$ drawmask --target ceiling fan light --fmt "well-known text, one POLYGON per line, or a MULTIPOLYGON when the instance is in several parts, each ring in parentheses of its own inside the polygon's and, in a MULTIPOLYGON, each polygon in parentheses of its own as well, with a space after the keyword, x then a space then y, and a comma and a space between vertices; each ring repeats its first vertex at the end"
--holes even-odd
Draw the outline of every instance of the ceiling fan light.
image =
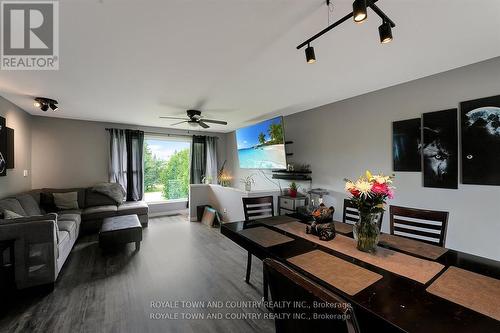
POLYGON ((365 21, 367 17, 367 9, 366 0, 355 0, 353 3, 353 18, 356 23, 361 23, 365 21))
POLYGON ((38 108, 41 107, 41 103, 37 101, 35 101, 34 104, 34 106, 38 108))
POLYGON ((380 41, 383 45, 384 44, 391 42, 393 39, 392 33, 392 29, 390 23, 386 21, 385 21, 379 26, 378 31, 379 29, 380 41))
POLYGON ((305 50, 306 59, 308 64, 311 64, 316 62, 315 51, 314 53, 314 48, 310 46, 308 46, 305 50))
POLYGON ((195 121, 188 121, 189 126, 193 127, 197 127, 198 125, 199 124, 195 121))
POLYGON ((43 103, 40 108, 41 110, 45 112, 47 111, 49 107, 48 105, 49 104, 43 103))

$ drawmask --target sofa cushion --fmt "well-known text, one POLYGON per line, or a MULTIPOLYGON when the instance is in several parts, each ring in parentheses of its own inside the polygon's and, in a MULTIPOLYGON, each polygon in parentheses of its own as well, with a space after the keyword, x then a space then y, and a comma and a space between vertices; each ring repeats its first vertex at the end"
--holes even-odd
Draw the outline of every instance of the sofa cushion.
POLYGON ((20 194, 15 197, 19 202, 23 209, 26 213, 26 215, 30 216, 33 215, 41 215, 43 211, 41 211, 38 203, 31 194, 27 193, 22 193, 24 194, 20 194))
POLYGON ((62 210, 58 211, 58 215, 71 214, 76 214, 81 215, 83 210, 81 209, 71 209, 69 210, 62 210))
POLYGON ((69 231, 59 230, 57 240, 58 238, 58 244, 61 244, 67 241, 69 241, 69 231))
POLYGON ((102 219, 108 217, 115 216, 117 211, 117 206, 115 205, 104 205, 106 206, 101 206, 91 207, 85 208, 82 212, 82 220, 87 220, 102 219))
POLYGON ((76 192, 72 192, 58 193, 54 192, 53 194, 54 198, 54 202, 57 208, 60 210, 79 209, 78 200, 78 193, 76 192))
POLYGON ((147 203, 143 201, 128 201, 126 202, 125 202, 117 208, 118 214, 119 215, 127 215, 134 214, 141 215, 148 214, 148 210, 149 210, 147 203))
POLYGON ((70 220, 58 220, 57 223, 59 230, 68 232, 71 238, 72 239, 74 239, 78 237, 77 232, 78 226, 76 221, 70 220))
POLYGON ((76 222, 79 226, 81 222, 81 215, 79 214, 71 214, 65 213, 63 214, 59 214, 58 217, 58 221, 71 221, 76 222))
POLYGON ((87 188, 86 191, 85 201, 86 207, 91 207, 107 205, 116 205, 115 201, 113 200, 109 197, 103 194, 96 192, 93 191, 92 188, 87 188))
POLYGON ((27 214, 26 213, 17 199, 13 198, 8 198, 0 200, 0 212, 1 210, 3 215, 3 210, 8 210, 22 216, 26 216, 27 214))

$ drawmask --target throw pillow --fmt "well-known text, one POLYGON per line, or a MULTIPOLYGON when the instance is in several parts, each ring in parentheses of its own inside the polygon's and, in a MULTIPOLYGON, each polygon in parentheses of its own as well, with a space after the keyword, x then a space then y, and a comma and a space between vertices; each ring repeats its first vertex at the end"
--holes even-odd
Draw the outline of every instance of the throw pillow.
POLYGON ((5 209, 4 208, 3 213, 4 219, 12 219, 19 218, 23 217, 23 216, 16 213, 12 211, 5 209))
POLYGON ((78 202, 78 193, 76 192, 68 192, 64 193, 52 193, 54 200, 55 206, 60 210, 62 210, 79 209, 78 202))
POLYGON ((57 208, 54 202, 54 198, 52 194, 53 193, 45 192, 41 192, 40 195, 40 205, 43 210, 47 213, 53 213, 57 211, 57 208))

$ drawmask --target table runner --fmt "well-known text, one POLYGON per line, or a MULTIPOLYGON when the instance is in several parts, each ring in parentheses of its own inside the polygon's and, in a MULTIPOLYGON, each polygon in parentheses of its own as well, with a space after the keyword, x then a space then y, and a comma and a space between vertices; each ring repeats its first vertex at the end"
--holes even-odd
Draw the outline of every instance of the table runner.
POLYGON ((258 220, 254 220, 250 223, 257 223, 267 225, 271 225, 271 226, 290 222, 295 221, 299 221, 298 219, 284 215, 280 215, 282 216, 276 216, 262 219, 258 220))
POLYGON ((437 279, 426 289, 430 293, 495 319, 500 321, 500 280, 489 277, 462 269, 457 267, 451 266, 437 279))
POLYGON ((258 244, 264 247, 270 247, 276 245, 281 244, 295 240, 284 235, 269 229, 265 227, 256 227, 252 228, 246 229, 239 231, 240 234, 258 244))
POLYGON ((448 249, 441 247, 423 242, 406 238, 388 234, 381 234, 379 238, 379 244, 387 245, 393 248, 418 255, 430 259, 435 260, 445 253, 448 249))
POLYGON ((353 225, 346 223, 335 221, 334 222, 334 223, 336 231, 342 234, 348 234, 353 232, 353 225))
POLYGON ((291 222, 275 226, 279 229, 299 237, 365 262, 396 274, 424 284, 430 280, 445 267, 438 263, 418 258, 388 249, 381 247, 377 247, 376 253, 366 253, 356 249, 356 241, 348 237, 338 234, 332 241, 321 241, 318 237, 305 233, 305 228, 304 224, 297 222, 291 222))
POLYGON ((338 289, 352 296, 371 285, 383 277, 379 274, 375 273, 356 265, 319 250, 315 250, 290 258, 287 261, 297 266, 311 274, 317 277, 338 289))

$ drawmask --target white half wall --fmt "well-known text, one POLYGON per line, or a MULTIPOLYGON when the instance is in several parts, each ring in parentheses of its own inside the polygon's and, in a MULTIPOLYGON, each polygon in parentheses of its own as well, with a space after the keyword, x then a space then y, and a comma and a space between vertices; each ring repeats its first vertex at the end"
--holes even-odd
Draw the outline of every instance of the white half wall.
POLYGON ((225 187, 218 185, 195 184, 190 186, 190 205, 189 215, 191 221, 197 221, 197 206, 204 205, 209 205, 216 209, 222 216, 223 222, 229 222, 244 221, 244 216, 242 198, 247 197, 273 196, 275 213, 277 216, 277 198, 280 192, 275 190, 259 190, 245 191, 237 188, 225 187))

